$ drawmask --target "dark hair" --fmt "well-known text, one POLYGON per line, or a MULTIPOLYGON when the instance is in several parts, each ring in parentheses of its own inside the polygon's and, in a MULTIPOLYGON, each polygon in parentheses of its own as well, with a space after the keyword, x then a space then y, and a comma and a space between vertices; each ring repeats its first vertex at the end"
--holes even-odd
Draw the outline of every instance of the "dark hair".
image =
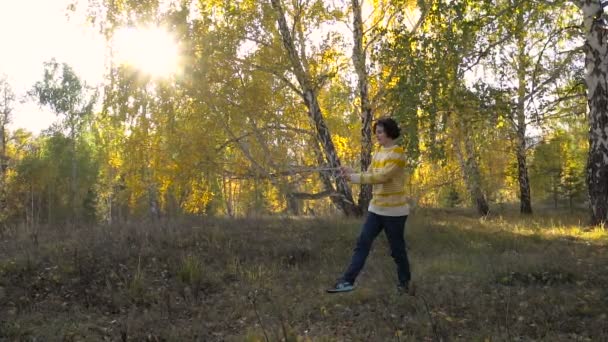
POLYGON ((373 125, 373 132, 375 135, 376 131, 376 127, 379 126, 383 127, 385 134, 392 139, 397 139, 400 135, 401 130, 400 129, 397 123, 394 119, 390 118, 382 118, 376 121, 373 125))

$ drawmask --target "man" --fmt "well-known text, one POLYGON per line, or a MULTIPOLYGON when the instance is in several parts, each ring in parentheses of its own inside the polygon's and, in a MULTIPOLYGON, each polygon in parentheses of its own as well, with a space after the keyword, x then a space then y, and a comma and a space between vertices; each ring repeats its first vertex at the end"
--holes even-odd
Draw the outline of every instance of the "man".
POLYGON ((404 230, 409 211, 405 194, 405 156, 403 148, 395 144, 395 140, 400 136, 400 130, 396 122, 390 118, 384 118, 374 124, 373 131, 381 147, 379 151, 374 154, 371 164, 367 172, 355 173, 351 168, 345 167, 341 168, 342 176, 354 183, 365 184, 373 184, 372 199, 369 205, 367 217, 360 234, 349 266, 335 286, 326 291, 330 293, 353 291, 356 278, 363 267, 374 240, 380 232, 384 230, 391 249, 391 255, 397 266, 398 284, 398 290, 402 292, 409 292, 409 284, 411 277, 408 258, 405 247, 404 230))

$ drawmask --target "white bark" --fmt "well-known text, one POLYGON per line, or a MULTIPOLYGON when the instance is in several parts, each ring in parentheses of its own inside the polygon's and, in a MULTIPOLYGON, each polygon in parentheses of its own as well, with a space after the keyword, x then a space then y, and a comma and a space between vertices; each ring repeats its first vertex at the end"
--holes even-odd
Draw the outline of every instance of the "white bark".
POLYGON ((587 169, 587 179, 590 204, 592 211, 592 224, 600 224, 608 222, 608 84, 607 80, 608 70, 608 31, 601 29, 594 20, 601 10, 598 1, 585 0, 581 7, 583 12, 586 35, 585 47, 586 55, 585 63, 586 67, 586 73, 585 77, 587 88, 587 97, 589 109, 589 151, 587 169))

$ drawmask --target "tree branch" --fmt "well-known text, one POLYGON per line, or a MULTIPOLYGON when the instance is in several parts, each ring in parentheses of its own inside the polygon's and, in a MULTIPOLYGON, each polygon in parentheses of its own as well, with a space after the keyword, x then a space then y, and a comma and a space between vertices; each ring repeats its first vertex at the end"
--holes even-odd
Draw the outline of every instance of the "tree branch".
POLYGON ((245 59, 236 58, 235 60, 243 64, 243 65, 252 67, 253 69, 268 73, 273 75, 281 80, 287 86, 297 94, 302 97, 304 96, 303 92, 293 83, 284 75, 279 71, 274 69, 263 66, 244 60, 245 59))
POLYGON ((332 191, 327 190, 317 193, 312 193, 314 194, 308 193, 296 192, 292 193, 293 197, 304 200, 304 199, 311 200, 315 200, 323 198, 328 197, 332 194, 332 191))

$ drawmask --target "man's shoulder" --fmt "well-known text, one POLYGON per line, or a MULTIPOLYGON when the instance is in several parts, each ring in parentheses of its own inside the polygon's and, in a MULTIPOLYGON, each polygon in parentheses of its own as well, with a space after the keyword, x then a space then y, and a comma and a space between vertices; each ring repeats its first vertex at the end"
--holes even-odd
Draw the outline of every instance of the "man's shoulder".
POLYGON ((405 152, 404 148, 401 146, 396 146, 393 150, 394 153, 404 154, 405 152))
POLYGON ((399 146, 396 146, 392 148, 387 150, 385 154, 390 158, 404 158, 405 156, 405 151, 403 147, 399 146))

